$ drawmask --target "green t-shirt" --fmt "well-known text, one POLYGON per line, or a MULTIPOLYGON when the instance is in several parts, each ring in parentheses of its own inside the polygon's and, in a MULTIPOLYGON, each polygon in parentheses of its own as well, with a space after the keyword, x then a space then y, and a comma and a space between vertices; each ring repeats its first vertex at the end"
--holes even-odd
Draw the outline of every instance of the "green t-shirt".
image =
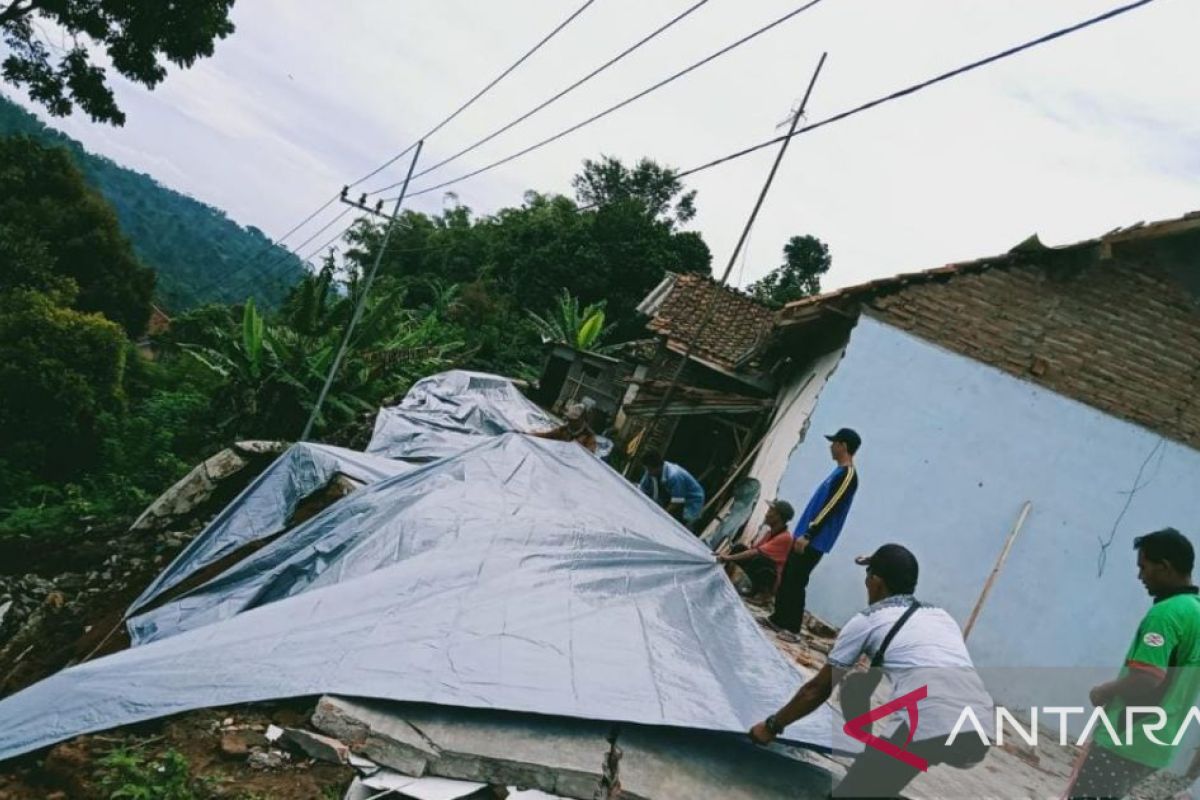
POLYGON ((1165 676, 1161 698, 1155 704, 1166 714, 1166 726, 1150 733, 1164 744, 1157 744, 1148 738, 1143 725, 1158 722, 1153 714, 1134 718, 1132 741, 1126 746, 1125 701, 1119 698, 1105 706, 1104 711, 1121 740, 1115 743, 1102 723, 1095 726, 1094 743, 1126 759, 1157 768, 1169 766, 1176 748, 1172 744, 1200 692, 1200 596, 1193 590, 1161 599, 1151 607, 1140 624, 1120 673, 1122 678, 1135 668, 1165 676))

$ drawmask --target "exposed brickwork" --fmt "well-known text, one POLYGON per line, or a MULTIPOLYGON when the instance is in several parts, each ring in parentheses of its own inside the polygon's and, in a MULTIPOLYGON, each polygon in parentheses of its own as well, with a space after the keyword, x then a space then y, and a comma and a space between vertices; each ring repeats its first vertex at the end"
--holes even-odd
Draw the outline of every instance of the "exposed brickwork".
POLYGON ((1155 265, 1103 260, 1079 271, 1038 265, 999 266, 981 272, 960 274, 943 281, 918 283, 864 301, 867 313, 948 349, 973 358, 1194 447, 1200 447, 1200 299, 1155 265))

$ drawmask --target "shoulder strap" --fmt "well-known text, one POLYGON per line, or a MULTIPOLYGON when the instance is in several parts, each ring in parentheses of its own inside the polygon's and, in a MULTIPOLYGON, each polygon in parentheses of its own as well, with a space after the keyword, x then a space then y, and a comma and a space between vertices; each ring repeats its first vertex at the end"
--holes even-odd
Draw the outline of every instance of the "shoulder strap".
POLYGON ((871 662, 871 667, 876 668, 881 667, 885 653, 892 640, 900 629, 915 612, 920 604, 915 598, 911 604, 893 625, 885 637, 879 649, 876 653, 871 662))

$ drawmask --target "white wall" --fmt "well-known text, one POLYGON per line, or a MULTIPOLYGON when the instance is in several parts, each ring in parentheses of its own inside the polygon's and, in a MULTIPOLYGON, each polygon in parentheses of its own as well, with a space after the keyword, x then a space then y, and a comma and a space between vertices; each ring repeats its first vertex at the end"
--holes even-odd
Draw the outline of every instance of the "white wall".
POLYGON ((795 372, 779 391, 775 412, 758 454, 748 473, 748 477, 757 479, 761 486, 760 495, 743 536, 750 539, 755 535, 764 518, 768 503, 777 498, 777 488, 789 461, 805 434, 807 423, 829 378, 835 371, 844 351, 842 347, 816 358, 805 370, 795 372))
MULTIPOLYGON (((989 667, 1117 667, 1150 600, 1136 577, 1133 536, 1171 524, 1200 542, 1200 453, 1045 389, 936 346, 865 316, 854 330, 844 356, 818 399, 806 440, 792 452, 779 484, 779 495, 801 508, 833 466, 823 434, 847 425, 858 430, 865 441, 858 457, 860 487, 846 527, 834 551, 821 562, 810 585, 809 608, 838 626, 866 603, 862 569, 852 558, 890 540, 907 545, 916 555, 922 567, 918 596, 943 607, 964 624, 1025 499, 1033 508, 968 642, 977 664, 989 667), (1116 533, 1103 574, 1098 576, 1099 538, 1108 538, 1116 523, 1116 533), (1122 513, 1143 463, 1140 487, 1122 513)), ((773 433, 785 443, 795 441, 799 423, 773 433)))

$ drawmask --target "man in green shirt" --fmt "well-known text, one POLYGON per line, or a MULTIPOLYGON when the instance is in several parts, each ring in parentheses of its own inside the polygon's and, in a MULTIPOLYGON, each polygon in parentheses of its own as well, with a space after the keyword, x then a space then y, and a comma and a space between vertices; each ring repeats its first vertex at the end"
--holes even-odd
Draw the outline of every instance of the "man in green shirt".
POLYGON ((1140 780, 1170 764, 1175 752, 1174 741, 1192 709, 1200 687, 1200 597, 1191 577, 1195 551, 1187 538, 1171 527, 1136 538, 1138 577, 1155 601, 1141 621, 1117 679, 1092 688, 1090 697, 1093 704, 1102 708, 1117 736, 1116 740, 1104 725, 1097 725, 1093 743, 1069 795, 1073 798, 1124 797, 1140 780), (1149 707, 1162 710, 1136 713, 1127 721, 1126 707, 1149 707))

